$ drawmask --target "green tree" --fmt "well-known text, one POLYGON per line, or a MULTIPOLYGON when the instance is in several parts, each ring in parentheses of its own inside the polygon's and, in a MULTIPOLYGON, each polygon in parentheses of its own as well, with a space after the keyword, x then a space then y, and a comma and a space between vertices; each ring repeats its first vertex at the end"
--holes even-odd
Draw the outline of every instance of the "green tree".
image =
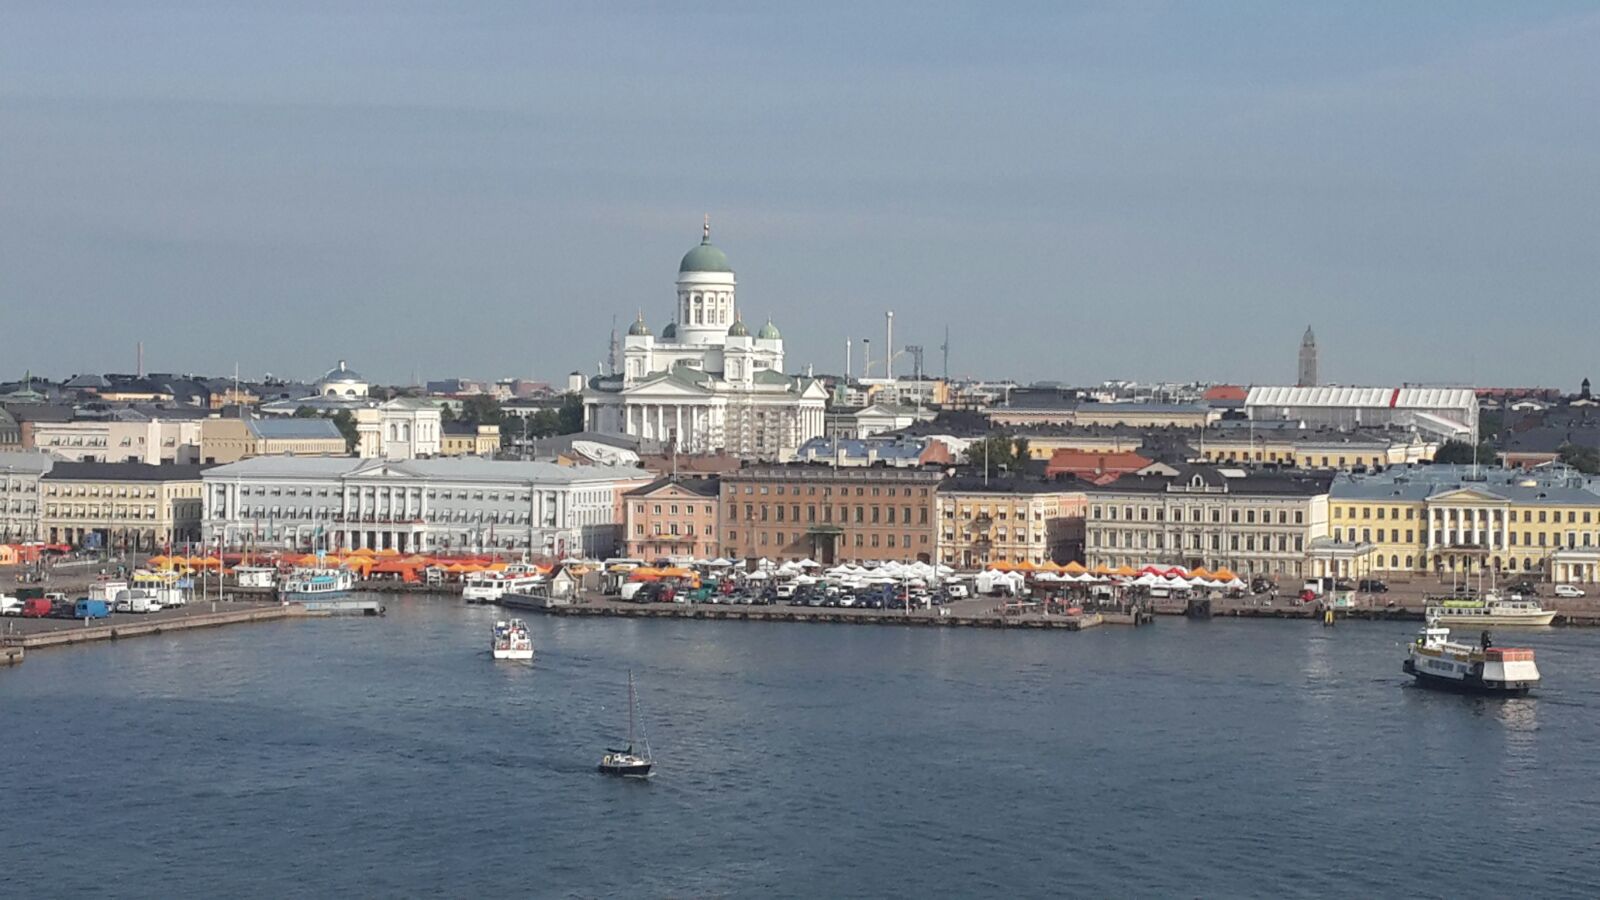
POLYGON ((505 416, 499 404, 492 396, 481 394, 468 396, 463 402, 459 419, 470 424, 477 425, 486 424, 499 425, 505 416))
POLYGON ((359 439, 357 426, 353 416, 348 410, 338 410, 330 417, 345 440, 348 452, 354 452, 359 439))
POLYGON ((584 411, 581 397, 573 394, 567 394, 558 413, 557 434, 570 434, 582 432, 584 423, 584 411))
MULTIPOLYGON (((1432 462, 1439 464, 1460 464, 1469 465, 1474 462, 1473 446, 1467 441, 1448 440, 1436 452, 1432 462)), ((1477 453, 1477 462, 1481 465, 1489 465, 1494 463, 1496 456, 1494 448, 1486 442, 1480 444, 1477 453)))
POLYGON ((1003 434, 995 434, 969 444, 966 454, 966 463, 976 467, 986 467, 992 472, 1000 469, 1015 470, 1019 468, 1019 458, 1017 452, 1020 444, 1022 450, 1026 452, 1026 440, 1014 441, 1008 436, 1003 434))
POLYGON ((1594 447, 1582 446, 1567 442, 1562 444, 1558 451, 1560 461, 1586 474, 1600 474, 1600 450, 1594 447))

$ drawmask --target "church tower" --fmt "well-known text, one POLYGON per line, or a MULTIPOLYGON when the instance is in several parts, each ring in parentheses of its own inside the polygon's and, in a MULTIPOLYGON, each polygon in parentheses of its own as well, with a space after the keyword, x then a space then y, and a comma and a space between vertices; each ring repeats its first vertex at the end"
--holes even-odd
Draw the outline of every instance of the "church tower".
POLYGON ((677 340, 684 344, 721 344, 736 320, 735 291, 736 280, 726 255, 711 243, 708 216, 703 224, 703 240, 682 258, 677 281, 678 308, 675 332, 677 340))
POLYGON ((1301 342, 1299 352, 1298 372, 1297 385, 1301 387, 1309 387, 1318 385, 1318 366, 1316 340, 1312 328, 1308 325, 1301 342))

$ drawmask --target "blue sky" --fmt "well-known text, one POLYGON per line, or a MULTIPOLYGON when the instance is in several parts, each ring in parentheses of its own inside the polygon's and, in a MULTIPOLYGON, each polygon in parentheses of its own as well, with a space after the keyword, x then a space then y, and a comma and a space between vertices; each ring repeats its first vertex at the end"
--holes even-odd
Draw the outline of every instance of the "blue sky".
POLYGON ((555 377, 602 360, 613 315, 624 326, 640 308, 656 329, 670 319, 677 258, 696 241, 704 212, 738 272, 743 315, 783 327, 792 369, 842 370, 846 337, 881 339, 884 309, 896 310, 896 343, 922 343, 935 372, 944 326, 952 330, 951 373, 1086 382, 1115 378, 1282 382, 1292 378, 1300 332, 1316 327, 1325 378, 1345 383, 1436 382, 1575 385, 1591 370, 1600 253, 1600 5, 1528 3, 1035 3, 587 4, 344 2, 10 2, 0 7, 0 376, 130 369, 141 338, 151 369, 312 376, 341 359, 383 381, 449 375, 555 377))

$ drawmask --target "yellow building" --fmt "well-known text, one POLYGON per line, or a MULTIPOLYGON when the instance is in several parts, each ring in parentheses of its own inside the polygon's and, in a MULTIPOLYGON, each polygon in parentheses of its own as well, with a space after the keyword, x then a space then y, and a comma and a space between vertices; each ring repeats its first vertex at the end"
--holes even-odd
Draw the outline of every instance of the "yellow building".
POLYGON ((1491 570, 1506 576, 1543 578, 1561 582, 1600 582, 1600 481, 1565 469, 1526 472, 1520 470, 1484 469, 1476 479, 1466 466, 1419 466, 1392 469, 1379 475, 1341 476, 1333 486, 1330 503, 1330 536, 1345 548, 1360 572, 1433 575, 1445 578, 1491 570))
POLYGON ((40 535, 48 542, 114 550, 149 551, 165 545, 199 539, 202 514, 201 465, 150 465, 139 463, 55 462, 40 480, 40 535))
POLYGON ((256 419, 219 418, 202 420, 200 430, 200 458, 207 463, 223 464, 257 456, 274 455, 315 456, 321 455, 348 456, 347 442, 333 421, 318 417, 295 417, 290 418, 256 419))
POLYGON ((1389 434, 1373 432, 1305 432, 1287 429, 1256 430, 1230 428, 1221 434, 1210 430, 1196 444, 1196 450, 1206 461, 1217 463, 1251 463, 1326 469, 1381 468, 1431 460, 1438 447, 1438 443, 1413 434, 1389 434))
POLYGON ((936 497, 939 532, 937 537, 939 562, 958 568, 978 568, 992 562, 1032 563, 1082 561, 1086 496, 1082 491, 1064 491, 1057 484, 1009 479, 953 478, 941 483, 936 497))
POLYGON ((498 426, 489 424, 477 425, 462 423, 443 423, 441 430, 441 456, 494 456, 501 448, 501 433, 498 426))

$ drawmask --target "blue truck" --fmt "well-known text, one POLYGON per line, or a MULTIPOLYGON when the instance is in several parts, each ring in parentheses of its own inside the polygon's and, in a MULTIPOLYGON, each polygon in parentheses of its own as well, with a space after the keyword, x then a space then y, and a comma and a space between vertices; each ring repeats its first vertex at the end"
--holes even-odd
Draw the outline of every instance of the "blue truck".
POLYGON ((107 601, 84 598, 77 600, 74 608, 75 618, 84 619, 101 619, 109 617, 110 611, 107 601))

